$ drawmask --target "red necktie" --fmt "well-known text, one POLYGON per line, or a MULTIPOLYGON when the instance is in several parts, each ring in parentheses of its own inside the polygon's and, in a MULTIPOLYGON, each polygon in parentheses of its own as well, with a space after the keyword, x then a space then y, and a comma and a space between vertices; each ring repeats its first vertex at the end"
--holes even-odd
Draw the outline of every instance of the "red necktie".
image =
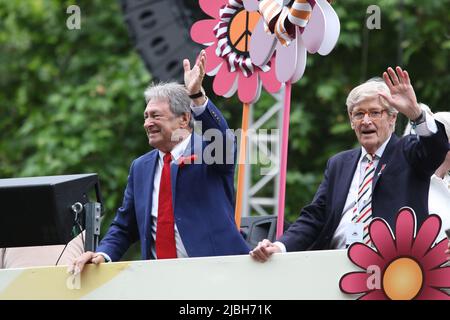
POLYGON ((166 153, 163 158, 163 163, 164 161, 160 183, 158 205, 158 212, 156 234, 156 254, 158 259, 177 258, 177 254, 175 241, 174 222, 174 217, 172 201, 171 179, 170 168, 170 163, 172 158, 170 153, 166 153))

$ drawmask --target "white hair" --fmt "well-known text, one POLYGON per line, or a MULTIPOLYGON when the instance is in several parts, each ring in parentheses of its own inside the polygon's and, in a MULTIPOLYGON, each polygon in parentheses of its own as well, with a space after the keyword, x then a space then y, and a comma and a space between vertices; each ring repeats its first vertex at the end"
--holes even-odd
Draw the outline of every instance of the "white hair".
POLYGON ((390 115, 398 113, 396 109, 389 105, 385 99, 379 96, 379 91, 383 93, 390 96, 390 93, 389 89, 382 78, 376 77, 377 78, 372 78, 360 85, 351 90, 346 100, 347 110, 349 114, 352 112, 355 106, 365 100, 374 98, 378 98, 381 105, 385 107, 390 115))

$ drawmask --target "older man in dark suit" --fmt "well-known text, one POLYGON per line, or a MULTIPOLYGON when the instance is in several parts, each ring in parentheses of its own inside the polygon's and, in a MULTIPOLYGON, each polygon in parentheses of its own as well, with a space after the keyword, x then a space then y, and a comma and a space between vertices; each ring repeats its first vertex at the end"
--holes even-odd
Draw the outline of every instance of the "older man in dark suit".
POLYGON ((372 79, 353 89, 347 99, 347 109, 351 125, 361 146, 355 149, 342 152, 329 159, 322 181, 312 203, 303 208, 299 217, 276 243, 272 243, 265 239, 249 254, 258 261, 266 261, 273 253, 290 251, 332 249, 344 249, 354 242, 371 243, 368 226, 373 217, 380 217, 386 220, 394 231, 396 214, 401 207, 408 206, 415 210, 419 226, 428 215, 428 193, 431 176, 443 161, 448 149, 448 141, 443 125, 424 112, 418 102, 407 72, 397 66, 396 71, 389 67, 383 74, 383 79, 372 79), (419 138, 407 137, 399 138, 393 134, 398 111, 412 121, 419 138))

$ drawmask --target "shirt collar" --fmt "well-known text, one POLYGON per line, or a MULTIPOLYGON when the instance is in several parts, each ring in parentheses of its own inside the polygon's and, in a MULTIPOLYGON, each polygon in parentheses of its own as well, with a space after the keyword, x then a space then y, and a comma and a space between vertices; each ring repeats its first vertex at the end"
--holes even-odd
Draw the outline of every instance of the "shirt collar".
MULTIPOLYGON (((382 156, 384 152, 386 147, 392 136, 392 133, 387 140, 379 147, 375 153, 376 157, 376 159, 380 159, 382 156)), ((365 158, 366 154, 368 153, 364 147, 362 146, 361 145, 361 150, 362 150, 361 154, 360 161, 365 158)))
MULTIPOLYGON (((173 160, 178 160, 178 158, 182 156, 186 149, 190 141, 191 137, 192 134, 189 134, 184 140, 179 143, 172 149, 170 153, 171 153, 173 160)), ((161 160, 162 160, 165 154, 165 153, 159 150, 158 149, 159 156, 161 160)))

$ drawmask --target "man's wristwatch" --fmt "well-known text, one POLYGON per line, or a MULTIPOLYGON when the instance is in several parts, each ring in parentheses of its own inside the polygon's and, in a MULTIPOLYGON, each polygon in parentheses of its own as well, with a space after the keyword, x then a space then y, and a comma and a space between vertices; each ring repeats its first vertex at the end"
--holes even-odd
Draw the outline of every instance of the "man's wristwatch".
POLYGON ((200 91, 197 93, 189 95, 189 98, 194 99, 202 97, 204 94, 202 91, 200 91))
POLYGON ((410 121, 411 124, 413 128, 417 127, 417 125, 418 125, 425 122, 426 121, 426 117, 425 112, 426 111, 422 110, 421 114, 417 119, 413 120, 410 121))

